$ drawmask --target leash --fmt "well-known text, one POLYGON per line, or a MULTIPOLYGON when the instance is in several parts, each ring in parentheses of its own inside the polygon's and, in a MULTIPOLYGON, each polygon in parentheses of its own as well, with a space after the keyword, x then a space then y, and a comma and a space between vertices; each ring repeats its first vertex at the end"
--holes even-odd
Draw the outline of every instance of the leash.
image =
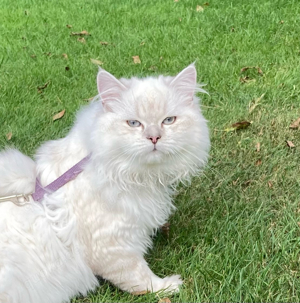
POLYGON ((38 202, 42 200, 45 194, 50 194, 56 191, 67 183, 74 179, 83 171, 85 164, 90 160, 91 154, 84 158, 51 183, 45 187, 42 187, 39 180, 36 178, 35 192, 27 195, 24 194, 14 195, 4 197, 0 197, 0 203, 9 201, 19 206, 23 206, 30 201, 30 195, 33 199, 33 200, 38 202))

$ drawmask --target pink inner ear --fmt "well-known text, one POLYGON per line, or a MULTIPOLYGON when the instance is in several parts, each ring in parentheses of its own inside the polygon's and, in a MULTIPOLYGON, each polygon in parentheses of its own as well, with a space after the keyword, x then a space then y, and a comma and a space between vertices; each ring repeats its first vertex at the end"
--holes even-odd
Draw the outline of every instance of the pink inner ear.
POLYGON ((97 83, 98 91, 101 97, 101 99, 104 105, 105 105, 106 102, 111 101, 115 101, 120 100, 120 96, 121 94, 126 88, 123 84, 112 75, 106 71, 102 69, 98 72, 97 79, 97 83))
POLYGON ((170 85, 179 93, 188 96, 190 100, 192 100, 197 86, 197 73, 194 64, 191 64, 179 73, 172 81, 170 85))

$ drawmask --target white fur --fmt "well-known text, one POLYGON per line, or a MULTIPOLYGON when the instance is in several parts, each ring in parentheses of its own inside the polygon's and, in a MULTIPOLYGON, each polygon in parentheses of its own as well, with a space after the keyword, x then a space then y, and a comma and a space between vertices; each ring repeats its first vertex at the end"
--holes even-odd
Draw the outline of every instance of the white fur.
POLYGON ((152 291, 167 290, 176 291, 182 282, 179 276, 160 278, 150 270, 143 256, 151 244, 151 235, 165 222, 174 209, 171 196, 178 182, 187 181, 202 169, 207 159, 210 142, 206 122, 199 109, 196 91, 202 91, 196 84, 196 71, 194 65, 190 65, 176 77, 164 77, 139 79, 135 78, 118 80, 104 70, 99 71, 97 83, 99 95, 94 102, 79 112, 75 125, 65 138, 44 143, 35 156, 36 164, 30 159, 14 150, 8 150, 0 153, 0 196, 33 192, 36 174, 44 187, 89 154, 93 155, 84 170, 77 178, 43 199, 41 203, 33 201, 22 207, 9 202, 0 203, 0 303, 59 303, 68 301, 72 296, 95 288, 97 281, 94 275, 99 275, 115 284, 123 290, 131 292, 148 290, 152 291), (161 137, 155 147, 146 135, 154 129, 161 137), (169 126, 161 123, 168 116, 177 116, 176 121, 169 126), (130 127, 126 120, 138 120, 143 124, 139 127, 130 127))

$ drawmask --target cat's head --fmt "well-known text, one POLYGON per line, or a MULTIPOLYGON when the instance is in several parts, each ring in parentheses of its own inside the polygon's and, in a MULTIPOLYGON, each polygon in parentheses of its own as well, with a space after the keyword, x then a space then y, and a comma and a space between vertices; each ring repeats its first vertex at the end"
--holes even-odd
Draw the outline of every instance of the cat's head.
POLYGON ((99 155, 105 160, 108 167, 118 173, 144 173, 166 175, 176 178, 183 178, 194 173, 206 163, 210 144, 208 131, 206 122, 199 109, 199 100, 195 94, 200 91, 206 92, 196 84, 197 73, 193 63, 174 77, 161 76, 157 77, 122 79, 118 80, 113 75, 102 69, 98 73, 97 82, 99 94, 102 104, 102 113, 97 117, 96 130, 93 137, 99 155))

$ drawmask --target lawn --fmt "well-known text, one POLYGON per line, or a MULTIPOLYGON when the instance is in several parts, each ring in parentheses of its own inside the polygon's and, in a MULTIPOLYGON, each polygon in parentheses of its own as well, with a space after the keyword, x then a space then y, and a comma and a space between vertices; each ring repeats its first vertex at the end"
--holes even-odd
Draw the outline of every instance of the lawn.
MULTIPOLYGON (((196 61, 199 82, 204 82, 209 95, 202 95, 202 110, 209 122, 212 144, 211 157, 203 176, 195 177, 189 187, 180 186, 175 201, 178 210, 170 219, 169 235, 161 232, 155 237, 153 248, 146 257, 153 271, 160 276, 180 273, 185 281, 180 293, 169 297, 172 302, 300 302, 300 180, 299 173, 300 129, 291 129, 289 125, 300 116, 300 28, 299 24, 300 6, 298 0, 212 0, 208 2, 181 0, 148 1, 144 0, 72 0, 38 0, 1 0, 0 23, 0 147, 14 146, 31 156, 42 141, 64 137, 72 125, 76 111, 97 93, 95 78, 99 67, 89 59, 101 61, 101 66, 118 77, 144 76, 163 74, 174 75, 190 63, 196 61), (234 130, 230 125, 242 121, 252 122, 246 129, 234 130), (53 116, 65 109, 64 116, 53 122, 53 116), (141 63, 135 65, 132 56, 139 56, 141 63), (90 35, 71 35, 86 30, 90 35), (286 140, 293 142, 294 148, 287 145, 286 140)), ((157 302, 164 297, 155 294, 134 297, 101 280, 101 287, 86 298, 74 298, 73 302, 157 302)))

